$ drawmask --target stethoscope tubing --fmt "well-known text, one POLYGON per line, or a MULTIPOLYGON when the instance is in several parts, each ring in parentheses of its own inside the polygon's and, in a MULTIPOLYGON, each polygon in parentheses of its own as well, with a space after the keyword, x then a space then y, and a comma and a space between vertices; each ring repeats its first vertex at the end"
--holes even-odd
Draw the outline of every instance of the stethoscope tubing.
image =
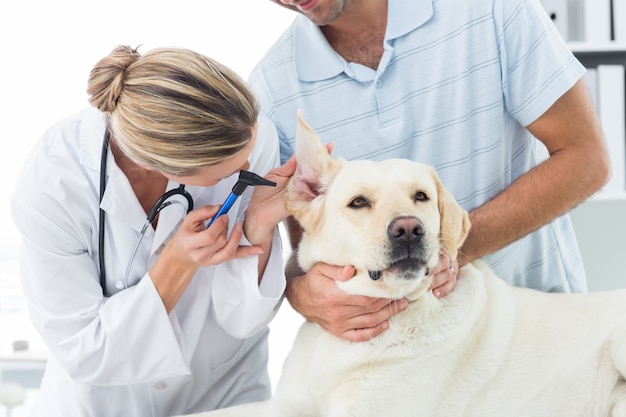
MULTIPOLYGON (((194 209, 194 205, 193 198, 189 192, 185 190, 185 185, 181 184, 176 188, 168 191, 158 198, 149 211, 145 222, 140 232, 140 235, 134 248, 126 268, 124 276, 122 281, 119 280, 115 282, 116 289, 123 289, 128 288, 128 278, 130 273, 130 269, 137 253, 141 242, 148 228, 154 221, 161 210, 174 203, 183 205, 178 201, 166 201, 176 195, 182 195, 187 201, 187 213, 194 209)), ((105 249, 105 212, 100 206, 99 211, 98 243, 100 276, 100 284, 104 296, 106 296, 106 286, 105 249)), ((99 205, 101 205, 106 188, 106 173, 110 136, 108 127, 105 131, 101 155, 100 179, 99 183, 100 189, 99 205)))
MULTIPOLYGON (((100 285, 105 296, 106 296, 106 274, 104 254, 104 238, 105 216, 105 212, 101 207, 99 210, 99 228, 98 226, 99 239, 98 243, 99 247, 99 258, 100 280, 100 285)), ((106 187, 106 173, 108 152, 110 136, 110 134, 108 127, 105 131, 102 148, 101 155, 99 187, 99 208, 102 202, 106 187)))
MULTIPOLYGON (((189 192, 185 190, 185 185, 181 184, 176 188, 165 192, 162 196, 158 198, 149 211, 145 222, 128 263, 122 280, 115 281, 115 285, 117 289, 123 289, 128 288, 128 279, 131 267, 145 233, 150 224, 154 222, 160 211, 173 203, 182 205, 181 201, 166 201, 170 198, 176 195, 182 195, 187 201, 187 213, 194 209, 194 205, 193 198, 189 192)), ((276 183, 268 180, 252 172, 241 170, 239 174, 239 179, 214 217, 208 223, 205 228, 207 228, 220 216, 227 213, 237 199, 248 186, 264 185, 269 186, 276 186, 276 183)), ((99 254, 100 284, 104 296, 106 296, 106 274, 104 257, 105 219, 105 211, 100 207, 99 211, 98 244, 99 254)), ((99 205, 101 206, 106 187, 106 169, 110 138, 110 130, 107 128, 104 135, 101 157, 100 178, 100 192, 99 205)))

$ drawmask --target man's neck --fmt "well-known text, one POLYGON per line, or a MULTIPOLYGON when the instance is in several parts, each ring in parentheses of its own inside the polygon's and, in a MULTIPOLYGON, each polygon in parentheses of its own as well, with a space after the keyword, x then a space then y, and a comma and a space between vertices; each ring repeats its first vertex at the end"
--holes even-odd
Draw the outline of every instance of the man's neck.
POLYGON ((338 54, 348 61, 358 63, 376 70, 383 53, 383 45, 387 22, 387 1, 373 0, 354 3, 346 7, 340 17, 330 24, 319 27, 330 44, 338 54))

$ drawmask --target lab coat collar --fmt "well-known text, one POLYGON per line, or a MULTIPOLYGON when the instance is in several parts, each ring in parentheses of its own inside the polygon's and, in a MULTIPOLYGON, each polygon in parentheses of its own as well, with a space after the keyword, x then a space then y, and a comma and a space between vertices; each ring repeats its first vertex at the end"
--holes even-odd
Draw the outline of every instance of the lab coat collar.
MULTIPOLYGON (((319 27, 300 14, 296 19, 294 25, 294 54, 296 73, 299 79, 304 82, 318 81, 330 78, 343 72, 348 68, 348 63, 334 51, 323 35, 319 27)), ((388 18, 387 31, 385 35, 385 42, 390 41, 414 30, 430 20, 433 15, 433 0, 388 0, 388 18)))
POLYGON ((100 163, 102 146, 106 127, 106 121, 105 114, 93 108, 87 108, 84 113, 79 130, 79 155, 81 164, 89 169, 94 173, 98 174, 100 170, 100 163))
MULTIPOLYGON (((122 222, 135 231, 139 232, 145 222, 146 214, 137 199, 127 178, 115 162, 113 155, 109 152, 107 159, 107 182, 105 192, 101 202, 100 207, 105 211, 107 216, 111 216, 117 220, 122 222)), ((150 235, 151 229, 149 228, 146 236, 150 235)))
MULTIPOLYGON (((112 152, 107 153, 107 172, 106 189, 100 206, 106 213, 134 229, 140 231, 145 217, 143 211, 134 197, 134 193, 126 178, 115 162, 112 152)), ((82 117, 78 136, 79 146, 78 151, 81 165, 90 173, 93 186, 98 190, 100 186, 100 176, 102 148, 106 129, 106 118, 104 113, 90 107, 85 109, 82 117)))

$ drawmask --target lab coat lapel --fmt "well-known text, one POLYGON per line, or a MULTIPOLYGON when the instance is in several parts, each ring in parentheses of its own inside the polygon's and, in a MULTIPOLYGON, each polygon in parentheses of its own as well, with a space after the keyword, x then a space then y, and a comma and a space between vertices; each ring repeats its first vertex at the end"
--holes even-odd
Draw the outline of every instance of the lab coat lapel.
POLYGON ((109 153, 107 164, 112 167, 108 172, 108 177, 106 189, 100 205, 107 215, 135 230, 139 232, 145 222, 146 216, 144 211, 136 197, 128 180, 121 170, 115 164, 113 156, 109 153))
MULTIPOLYGON (((133 268, 129 272, 128 285, 134 285, 145 272, 146 265, 145 261, 147 253, 141 257, 142 249, 138 249, 139 253, 135 260, 131 263, 131 258, 138 240, 139 233, 146 221, 146 214, 137 199, 127 178, 115 163, 110 152, 107 163, 108 167, 107 171, 108 175, 107 186, 100 206, 106 213, 106 236, 105 241, 107 257, 107 270, 111 277, 118 277, 119 284, 123 283, 122 279, 126 274, 126 270, 129 265, 133 268)), ((143 239, 146 243, 152 241, 154 231, 149 227, 143 239)), ((111 287, 109 291, 114 291, 115 287, 111 287)))

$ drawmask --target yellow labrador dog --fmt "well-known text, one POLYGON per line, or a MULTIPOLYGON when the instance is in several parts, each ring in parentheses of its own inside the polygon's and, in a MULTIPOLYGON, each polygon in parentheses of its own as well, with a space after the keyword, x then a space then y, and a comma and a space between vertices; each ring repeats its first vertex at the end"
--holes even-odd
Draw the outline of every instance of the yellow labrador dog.
POLYGON ((331 158, 313 130, 299 117, 296 150, 299 170, 290 182, 286 205, 305 230, 298 259, 305 271, 318 261, 339 265, 354 265, 358 273, 351 280, 337 284, 348 293, 391 298, 407 297, 410 306, 392 318, 388 330, 368 342, 352 343, 332 336, 315 323, 304 322, 288 356, 274 397, 270 400, 202 414, 213 417, 393 417, 626 417, 626 291, 584 294, 552 294, 512 287, 496 276, 485 263, 478 261, 461 267, 456 289, 443 299, 436 299, 428 289, 430 284, 429 269, 437 265, 440 248, 455 256, 469 229, 468 216, 445 189, 432 168, 409 160, 348 161, 331 158))

